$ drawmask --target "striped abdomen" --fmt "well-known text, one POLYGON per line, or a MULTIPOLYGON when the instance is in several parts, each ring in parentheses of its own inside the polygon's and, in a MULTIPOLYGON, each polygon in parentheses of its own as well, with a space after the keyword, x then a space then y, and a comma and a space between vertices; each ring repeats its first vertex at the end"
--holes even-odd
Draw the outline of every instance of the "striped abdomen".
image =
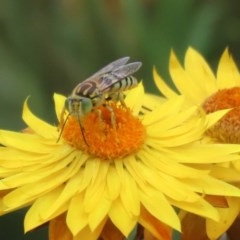
POLYGON ((124 91, 132 88, 136 86, 137 86, 138 83, 136 78, 132 76, 128 76, 130 77, 126 77, 114 83, 105 89, 104 90, 103 92, 106 93, 111 93, 124 91))

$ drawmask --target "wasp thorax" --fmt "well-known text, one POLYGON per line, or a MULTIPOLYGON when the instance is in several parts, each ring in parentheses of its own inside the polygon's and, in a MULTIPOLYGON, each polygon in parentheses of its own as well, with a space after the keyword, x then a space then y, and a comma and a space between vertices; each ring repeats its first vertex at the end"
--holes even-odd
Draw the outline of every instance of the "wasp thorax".
POLYGON ((71 97, 71 96, 67 98, 65 102, 65 107, 68 111, 70 115, 77 115, 80 117, 81 117, 87 114, 92 111, 93 105, 91 99, 85 97, 75 96, 71 97))

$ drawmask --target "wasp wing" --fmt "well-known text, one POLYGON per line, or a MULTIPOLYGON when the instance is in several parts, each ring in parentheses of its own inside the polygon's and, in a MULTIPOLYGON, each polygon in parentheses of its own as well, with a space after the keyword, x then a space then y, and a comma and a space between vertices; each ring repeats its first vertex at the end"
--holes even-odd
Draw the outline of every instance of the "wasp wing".
POLYGON ((91 79, 95 78, 99 76, 113 71, 124 65, 129 61, 130 57, 124 57, 119 59, 118 59, 110 63, 104 67, 99 70, 95 73, 85 80, 85 81, 91 79))
MULTIPOLYGON (((122 66, 123 66, 129 61, 130 57, 126 56, 127 57, 123 57, 112 62, 107 65, 99 70, 95 73, 83 81, 78 84, 74 89, 73 92, 77 92, 78 93, 82 91, 83 91, 82 88, 84 85, 87 86, 87 83, 96 85, 96 86, 99 90, 99 85, 101 84, 102 80, 102 76, 104 76, 106 74, 110 73, 116 69, 118 69, 122 66)), ((88 87, 90 86, 89 84, 88 87)))
POLYGON ((135 62, 125 65, 121 66, 114 70, 101 76, 101 80, 99 88, 100 92, 104 92, 105 91, 110 87, 117 82, 118 82, 129 76, 130 76, 138 70, 142 65, 142 63, 140 62, 135 62))

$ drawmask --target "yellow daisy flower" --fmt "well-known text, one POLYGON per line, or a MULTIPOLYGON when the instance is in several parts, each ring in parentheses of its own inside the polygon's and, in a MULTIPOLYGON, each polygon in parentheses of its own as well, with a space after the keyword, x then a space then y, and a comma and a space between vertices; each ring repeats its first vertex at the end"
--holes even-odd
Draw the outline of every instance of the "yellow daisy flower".
MULTIPOLYGON (((205 60, 197 51, 192 48, 189 48, 186 53, 184 63, 184 67, 181 65, 174 52, 172 51, 170 56, 169 69, 172 80, 180 94, 185 96, 187 104, 187 106, 195 105, 202 106, 207 113, 214 112, 221 109, 225 109, 234 108, 213 127, 209 133, 212 137, 216 138, 219 142, 240 143, 240 129, 239 125, 240 105, 240 74, 238 69, 227 49, 223 53, 220 59, 216 75, 213 72, 205 60)), ((169 99, 179 94, 168 86, 163 79, 154 68, 154 79, 158 88, 167 99, 169 99)))
MULTIPOLYGON (((78 121, 70 116, 65 125, 60 140, 58 127, 47 123, 34 115, 25 101, 23 111, 23 119, 28 126, 27 130, 21 133, 12 131, 0 130, 0 179, 0 214, 4 214, 26 206, 30 206, 24 221, 25 233, 45 223, 50 222, 50 231, 49 235, 51 240, 62 239, 97 239, 101 236, 105 239, 121 239, 128 236, 138 223, 157 239, 171 239, 171 228, 181 231, 180 221, 174 207, 217 221, 219 217, 217 210, 203 197, 209 195, 240 197, 240 191, 235 187, 209 175, 213 163, 223 163, 238 159, 238 155, 233 153, 240 151, 238 145, 204 144, 199 143, 209 124, 217 121, 224 113, 211 114, 206 116, 194 106, 183 111, 184 99, 180 96, 158 105, 159 100, 145 94, 143 88, 140 83, 139 86, 131 90, 125 99, 128 109, 122 107, 117 104, 110 105, 114 109, 116 120, 116 128, 112 127, 110 123, 110 112, 101 107, 102 121, 96 111, 89 114, 83 119, 85 142, 81 133, 78 121)), ((56 114, 59 121, 65 97, 54 94, 56 114)))
MULTIPOLYGON (((189 48, 186 53, 183 67, 172 50, 170 57, 169 69, 172 80, 177 89, 178 93, 168 86, 155 69, 153 73, 155 82, 158 88, 167 99, 171 99, 181 94, 186 98, 186 107, 195 105, 200 106, 204 109, 206 113, 211 113, 223 109, 232 109, 220 120, 209 129, 207 133, 215 142, 232 143, 240 143, 240 123, 239 119, 240 115, 240 74, 238 69, 227 49, 223 52, 219 62, 216 74, 215 75, 203 57, 193 48, 189 48)), ((208 236, 212 239, 216 239, 224 232, 228 229, 238 214, 240 209, 240 203, 239 199, 233 198, 227 198, 227 202, 225 207, 219 207, 218 210, 220 213, 220 221, 217 223, 211 220, 207 220, 207 230, 208 236)), ((211 175, 226 181, 235 183, 235 185, 240 186, 240 182, 238 178, 240 169, 240 161, 234 161, 231 165, 221 166, 215 165, 212 170, 211 175)), ((186 222, 186 228, 188 233, 182 239, 190 239, 198 233, 200 228, 197 219, 194 224, 195 216, 187 216, 183 222, 186 222), (190 225, 192 227, 192 233, 190 225)))

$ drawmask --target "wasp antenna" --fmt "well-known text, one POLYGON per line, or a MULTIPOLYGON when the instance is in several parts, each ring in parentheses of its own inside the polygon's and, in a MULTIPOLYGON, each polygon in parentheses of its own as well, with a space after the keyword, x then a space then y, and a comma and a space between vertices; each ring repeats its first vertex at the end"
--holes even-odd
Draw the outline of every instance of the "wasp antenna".
POLYGON ((83 137, 84 142, 89 148, 89 146, 86 140, 84 132, 84 129, 82 125, 81 121, 79 117, 79 113, 77 116, 78 116, 78 120, 81 132, 81 133, 83 137))
POLYGON ((71 114, 68 114, 64 122, 63 122, 61 130, 58 138, 56 142, 58 143, 61 138, 64 128, 68 119, 70 115, 71 114))

